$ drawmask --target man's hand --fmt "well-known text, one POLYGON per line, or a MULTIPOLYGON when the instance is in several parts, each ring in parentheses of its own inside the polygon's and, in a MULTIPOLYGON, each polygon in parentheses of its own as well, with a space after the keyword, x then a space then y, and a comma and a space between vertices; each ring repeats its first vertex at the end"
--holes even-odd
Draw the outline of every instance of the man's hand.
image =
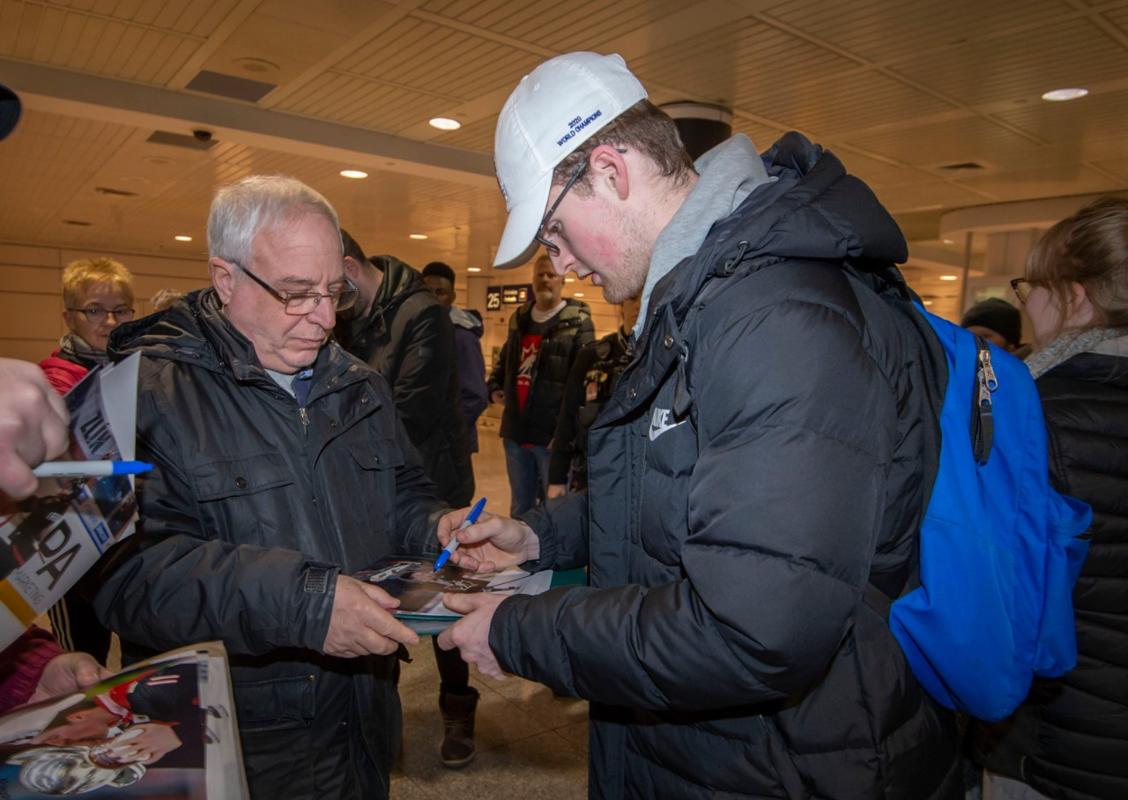
POLYGON ((0 492, 16 499, 22 499, 35 491, 38 481, 30 470, 44 460, 62 454, 67 447, 68 435, 67 423, 69 416, 62 398, 53 390, 40 369, 33 364, 3 357, 0 361, 0 492))
POLYGON ((495 389, 490 394, 490 401, 495 404, 504 404, 505 400, 505 392, 501 389, 495 389))
POLYGON ((399 606, 399 601, 378 587, 344 575, 338 575, 330 625, 322 650, 327 655, 342 657, 357 657, 370 654, 387 655, 396 652, 400 643, 413 644, 418 643, 418 636, 393 616, 389 611, 399 606))
POLYGON ((461 531, 457 531, 470 510, 465 508, 444 515, 438 522, 437 537, 444 548, 455 533, 460 543, 459 548, 449 560, 464 569, 479 572, 492 572, 538 558, 540 553, 539 539, 528 525, 512 519, 483 512, 478 522, 461 531))
POLYGON ((549 484, 547 488, 546 495, 546 499, 554 499, 565 496, 568 487, 564 484, 549 484))
POLYGON ((443 603, 448 609, 466 615, 439 634, 437 641, 441 649, 448 650, 457 647, 463 660, 477 667, 481 674, 500 680, 506 678, 489 646, 489 631, 496 609, 507 597, 488 593, 444 594, 443 603))
POLYGON ((69 652, 58 655, 48 662, 40 678, 38 685, 29 702, 37 702, 60 695, 71 694, 109 677, 113 674, 103 667, 89 654, 78 652, 69 652))

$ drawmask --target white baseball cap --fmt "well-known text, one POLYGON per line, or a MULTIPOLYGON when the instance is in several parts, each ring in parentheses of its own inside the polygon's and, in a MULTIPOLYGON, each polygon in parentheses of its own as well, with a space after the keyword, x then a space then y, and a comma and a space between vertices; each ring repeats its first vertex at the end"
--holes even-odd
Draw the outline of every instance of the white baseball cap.
POLYGON ((523 264, 531 256, 536 244, 534 240, 546 209, 554 168, 595 133, 637 102, 647 97, 646 91, 618 54, 605 55, 589 52, 574 52, 550 59, 524 77, 505 103, 499 117, 495 137, 495 172, 508 209, 508 218, 494 261, 494 267, 506 268, 523 264))

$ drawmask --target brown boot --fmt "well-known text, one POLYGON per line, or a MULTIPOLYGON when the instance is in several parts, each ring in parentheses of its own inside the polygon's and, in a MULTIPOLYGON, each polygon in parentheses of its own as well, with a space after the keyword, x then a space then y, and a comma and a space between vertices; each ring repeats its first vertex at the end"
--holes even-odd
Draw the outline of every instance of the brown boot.
POLYGON ((440 692, 440 708, 443 720, 444 734, 440 751, 441 760, 445 767, 453 769, 464 767, 472 761, 475 755, 474 734, 474 724, 476 708, 479 698, 479 692, 473 688, 468 688, 467 692, 463 694, 440 692))

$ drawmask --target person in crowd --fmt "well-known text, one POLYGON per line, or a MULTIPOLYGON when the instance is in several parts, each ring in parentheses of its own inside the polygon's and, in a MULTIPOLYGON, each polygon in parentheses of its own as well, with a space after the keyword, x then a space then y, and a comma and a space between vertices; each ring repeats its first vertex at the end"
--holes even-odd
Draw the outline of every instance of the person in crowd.
POLYGON ((350 575, 391 554, 435 552, 434 526, 443 506, 398 418, 387 382, 330 341, 337 312, 355 302, 357 290, 346 278, 337 213, 319 193, 293 178, 255 175, 219 189, 208 218, 210 288, 190 293, 171 307, 115 330, 109 350, 115 359, 141 352, 137 422, 137 456, 155 467, 138 485, 139 531, 106 553, 94 605, 99 615, 121 637, 124 663, 197 641, 221 640, 228 651, 245 768, 253 798, 386 798, 390 765, 398 746, 400 707, 394 684, 397 650, 418 637, 391 614, 399 601, 350 575))
MULTIPOLYGON (((916 539, 938 458, 936 386, 943 381, 944 356, 894 264, 908 257, 904 236, 871 191, 828 151, 791 131, 761 155, 744 135, 733 136, 691 163, 670 118, 646 99, 646 91, 618 55, 570 53, 546 61, 517 86, 499 116, 494 159, 509 213, 495 266, 519 264, 536 241, 548 249, 555 269, 591 278, 613 304, 642 292, 636 354, 589 433, 588 492, 567 495, 515 520, 490 515, 458 534, 457 562, 472 569, 527 562, 526 568, 589 566, 590 584, 531 597, 447 596, 445 603, 465 615, 440 638, 489 676, 512 672, 590 702, 590 793, 592 797, 877 797, 925 800, 960 796, 956 721, 916 681, 884 618, 862 600, 866 583, 894 598, 914 580, 916 539)), ((446 542, 467 512, 444 516, 438 538, 446 542)))
POLYGON ((973 305, 966 311, 961 319, 960 324, 965 329, 1008 352, 1015 353, 1021 349, 1022 323, 1021 312, 1005 300, 998 298, 989 298, 973 305))
MULTIPOLYGON (((39 365, 57 392, 62 395, 67 393, 93 368, 108 361, 107 348, 110 333, 123 323, 133 319, 135 310, 132 275, 121 263, 105 257, 71 262, 63 271, 62 282, 64 304, 63 319, 67 329, 55 351, 39 365)), ((82 578, 49 610, 48 615, 53 629, 65 649, 87 652, 103 664, 108 657, 112 634, 97 619, 88 599, 95 589, 90 578, 82 578)))
POLYGON ((167 288, 163 288, 154 293, 150 301, 153 312, 165 310, 185 296, 186 292, 167 288))
POLYGON ((59 394, 64 394, 82 379, 91 368, 108 361, 106 349, 111 332, 123 323, 132 320, 135 314, 132 275, 121 263, 105 257, 71 262, 65 269, 62 277, 64 308, 62 315, 67 331, 62 337, 56 350, 39 364, 59 394))
POLYGON ((983 800, 1091 800, 1128 798, 1128 625, 1128 559, 1128 416, 1128 200, 1108 198, 1094 202, 1050 228, 1036 244, 1028 259, 1025 277, 1012 282, 1032 325, 1034 350, 1026 360, 1040 394, 1047 425, 1051 479, 1055 487, 1090 504, 1094 513, 1089 551, 1073 593, 1078 651, 1078 666, 1060 678, 1036 680, 1024 704, 1005 722, 977 729, 977 754, 984 767, 983 800))
POLYGON ((485 366, 480 341, 484 331, 482 316, 475 309, 466 309, 453 305, 456 298, 454 270, 444 262, 430 262, 423 268, 422 275, 424 283, 440 303, 448 309, 454 327, 456 360, 460 392, 460 407, 471 453, 479 451, 477 420, 489 404, 489 391, 485 381, 485 366))
POLYGON ((549 479, 550 445, 554 433, 568 375, 582 347, 595 339, 589 307, 581 301, 562 298, 563 276, 557 273, 549 257, 542 254, 534 263, 532 277, 533 301, 517 309, 509 319, 508 334, 488 381, 492 402, 504 405, 500 434, 503 440, 511 496, 510 513, 515 517, 531 509, 545 496, 549 479))
POLYGON ((569 376, 552 443, 547 497, 551 499, 562 496, 568 491, 581 491, 587 488, 587 435, 600 410, 611 396, 620 376, 633 356, 632 331, 638 316, 640 298, 636 296, 623 301, 618 308, 620 324, 617 330, 583 347, 573 366, 569 376))
MULTIPOLYGON (((418 271, 393 256, 366 257, 356 240, 342 230, 346 273, 359 292, 357 304, 343 312, 336 328, 338 340, 348 352, 367 363, 387 380, 393 391, 397 410, 410 440, 420 452, 425 471, 436 485, 439 496, 453 508, 470 503, 474 489, 469 445, 459 406, 460 393, 453 324, 446 309, 427 289, 418 271)), ((469 685, 469 666, 456 654, 439 648, 432 642, 440 675, 440 709, 445 726, 439 754, 445 767, 458 768, 469 764, 475 754, 473 737, 478 691, 469 685)))

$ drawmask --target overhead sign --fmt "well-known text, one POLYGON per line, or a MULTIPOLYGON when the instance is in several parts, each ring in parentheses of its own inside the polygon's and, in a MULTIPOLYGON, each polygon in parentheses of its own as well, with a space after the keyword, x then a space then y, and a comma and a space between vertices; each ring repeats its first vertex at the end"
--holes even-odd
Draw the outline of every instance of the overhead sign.
POLYGON ((530 299, 532 291, 531 283, 522 284, 495 286, 487 286, 487 311, 499 310, 503 305, 520 305, 526 303, 530 299))

